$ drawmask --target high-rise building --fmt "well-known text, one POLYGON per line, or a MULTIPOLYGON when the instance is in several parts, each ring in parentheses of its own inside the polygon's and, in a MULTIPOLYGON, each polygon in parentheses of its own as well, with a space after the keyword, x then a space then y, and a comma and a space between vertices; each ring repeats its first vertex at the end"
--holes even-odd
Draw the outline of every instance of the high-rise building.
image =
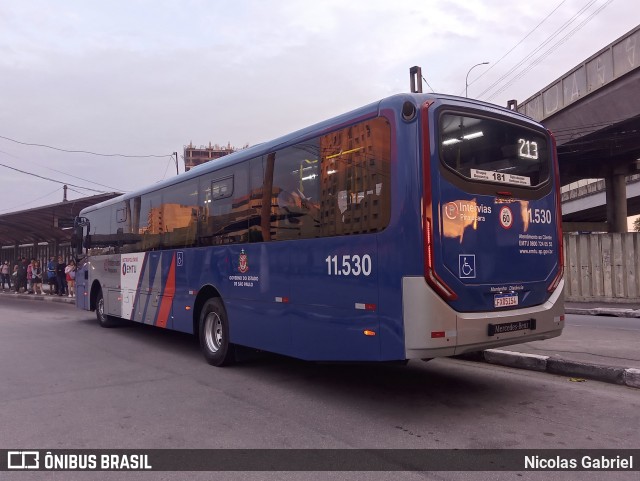
POLYGON ((192 168, 207 162, 220 158, 237 150, 229 144, 225 147, 222 147, 217 144, 213 145, 210 142, 208 147, 206 146, 194 147, 191 142, 189 145, 184 147, 184 151, 185 171, 189 171, 192 168))

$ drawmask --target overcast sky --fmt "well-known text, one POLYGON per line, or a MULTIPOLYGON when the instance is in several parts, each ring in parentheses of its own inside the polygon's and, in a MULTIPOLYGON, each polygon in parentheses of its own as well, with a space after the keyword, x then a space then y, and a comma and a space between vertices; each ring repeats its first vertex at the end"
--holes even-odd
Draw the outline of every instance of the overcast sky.
MULTIPOLYGON (((0 0, 0 138, 0 200, 0 214, 62 201, 62 185, 11 170, 7 166, 76 185, 104 191, 130 191, 176 174, 169 155, 175 151, 182 155, 184 145, 229 144, 236 147, 262 142, 396 93, 409 91, 409 67, 419 64, 429 85, 437 92, 464 95, 466 74, 474 64, 487 61, 491 64, 476 67, 470 75, 469 96, 503 105, 510 99, 522 101, 639 24, 638 0, 538 0, 534 3, 506 0, 363 0, 311 2, 307 0, 109 0, 0 0), (161 155, 157 158, 102 157, 22 145, 6 139, 107 154, 161 155), (519 81, 493 84, 520 62, 514 76, 536 63, 519 81)), ((93 193, 76 187, 70 199, 93 193)))

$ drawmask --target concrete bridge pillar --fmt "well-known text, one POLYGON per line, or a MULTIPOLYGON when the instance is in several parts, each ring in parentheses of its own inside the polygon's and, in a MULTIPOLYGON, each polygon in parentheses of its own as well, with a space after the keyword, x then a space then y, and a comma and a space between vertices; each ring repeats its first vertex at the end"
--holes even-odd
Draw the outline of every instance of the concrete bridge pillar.
POLYGON ((626 186, 626 176, 623 174, 611 173, 605 178, 606 198, 607 220, 609 227, 609 232, 624 233, 628 232, 627 225, 627 209, 626 186))

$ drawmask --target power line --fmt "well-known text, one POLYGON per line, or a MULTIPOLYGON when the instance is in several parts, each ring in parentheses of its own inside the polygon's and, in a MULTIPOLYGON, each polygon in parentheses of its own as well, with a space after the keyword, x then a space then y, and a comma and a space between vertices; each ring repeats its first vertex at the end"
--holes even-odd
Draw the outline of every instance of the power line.
MULTIPOLYGON (((472 81, 469 85, 471 85, 487 74, 495 67, 506 57, 521 44, 530 36, 549 18, 566 2, 566 0, 562 0, 557 6, 524 37, 508 51, 499 59, 472 81)), ((465 92, 462 90, 459 95, 465 92)))
POLYGON ((69 183, 60 181, 46 177, 36 174, 24 171, 8 165, 1 163, 0 162, 0 166, 28 175, 32 176, 49 181, 78 188, 90 191, 101 193, 109 193, 105 191, 84 187, 69 183))
POLYGON ((435 91, 428 82, 424 76, 422 76, 422 78, 430 89, 433 91, 431 92, 435 92, 435 91))
POLYGON ((589 0, 581 9, 549 36, 537 47, 520 60, 520 61, 477 96, 480 98, 493 89, 494 87, 502 82, 522 66, 530 58, 542 49, 547 45, 573 22, 597 0, 589 0))
POLYGON ((86 192, 81 192, 72 188, 68 187, 68 191, 71 191, 77 193, 81 195, 87 195, 86 192))
POLYGON ((25 142, 3 136, 0 135, 0 139, 7 140, 19 144, 29 146, 41 147, 63 152, 72 153, 82 153, 99 156, 106 157, 114 157, 137 158, 164 158, 170 154, 158 155, 137 155, 117 154, 119 153, 111 154, 99 153, 90 151, 80 150, 72 150, 60 148, 43 144, 25 142))
POLYGON ((8 211, 28 205, 32 204, 40 200, 60 191, 61 189, 58 187, 53 191, 47 194, 27 202, 22 202, 18 205, 9 208, 1 209, 0 212, 4 212, 8 211))
POLYGON ((531 63, 521 72, 490 96, 488 100, 492 99, 507 88, 516 81, 521 78, 533 68, 538 65, 550 54, 570 38, 585 25, 596 16, 614 0, 608 0, 594 12, 593 12, 572 30, 554 44, 531 63))
MULTIPOLYGON (((110 186, 104 184, 70 174, 66 172, 43 165, 31 160, 27 161, 30 162, 39 167, 47 169, 76 179, 81 180, 110 189, 117 191, 122 191, 124 190, 110 186)), ((0 150, 0 153, 3 153, 21 161, 25 161, 26 159, 19 157, 4 151, 0 150)))
POLYGON ((103 184, 87 179, 70 174, 62 171, 44 166, 42 166, 36 163, 36 165, 39 165, 40 167, 44 167, 55 172, 63 174, 76 179, 81 180, 97 185, 108 188, 109 189, 117 191, 123 191, 123 189, 121 189, 110 186, 103 184))
POLYGON ((167 166, 166 166, 164 174, 162 179, 163 181, 166 177, 167 172, 170 165, 171 161, 173 158, 173 157, 167 162, 167 166))

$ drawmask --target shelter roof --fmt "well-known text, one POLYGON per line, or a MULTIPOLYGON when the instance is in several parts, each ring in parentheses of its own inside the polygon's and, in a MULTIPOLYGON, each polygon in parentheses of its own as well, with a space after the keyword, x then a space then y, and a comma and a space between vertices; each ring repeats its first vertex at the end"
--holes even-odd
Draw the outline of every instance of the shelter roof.
POLYGON ((0 245, 32 244, 42 242, 56 242, 61 243, 70 241, 73 231, 72 227, 75 218, 83 208, 102 202, 122 194, 113 192, 77 199, 26 210, 0 215, 0 245))

